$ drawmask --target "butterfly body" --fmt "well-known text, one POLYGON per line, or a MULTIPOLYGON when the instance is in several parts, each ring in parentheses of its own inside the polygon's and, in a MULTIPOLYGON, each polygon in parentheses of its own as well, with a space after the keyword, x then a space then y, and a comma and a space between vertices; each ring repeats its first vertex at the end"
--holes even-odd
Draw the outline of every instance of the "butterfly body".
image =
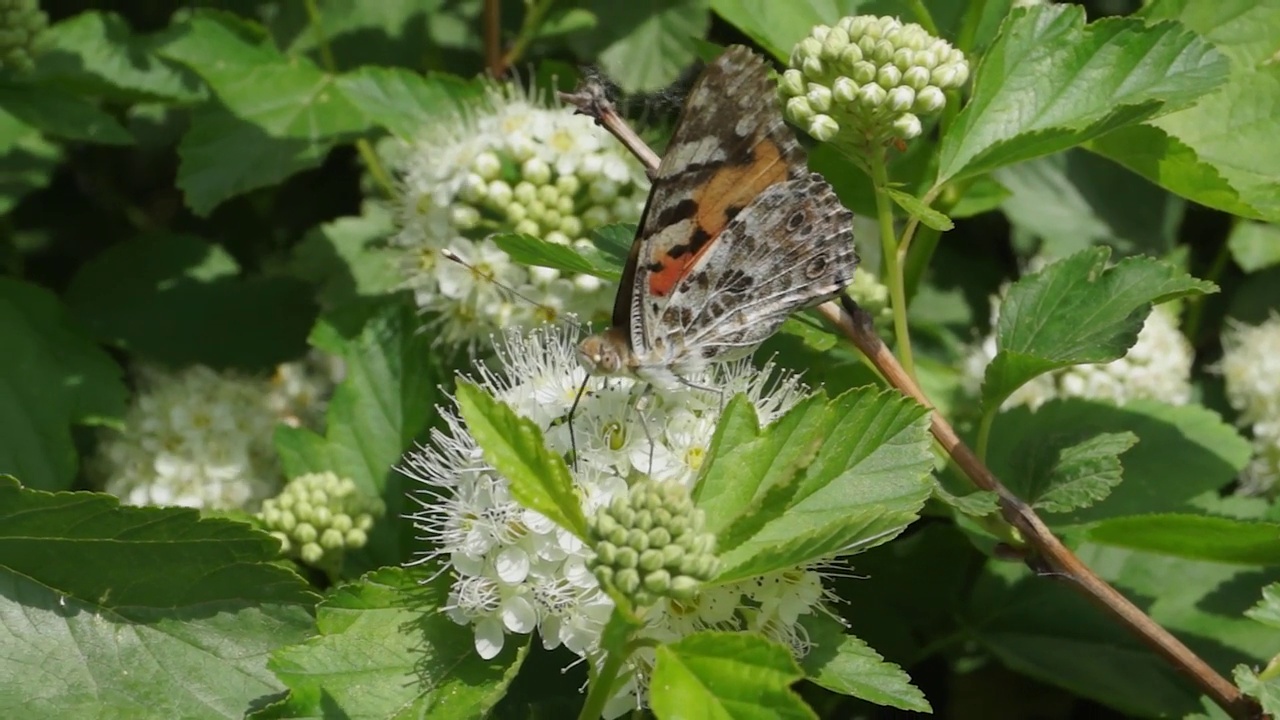
POLYGON ((733 47, 708 66, 692 90, 659 167, 621 280, 610 329, 584 339, 577 348, 580 361, 590 374, 630 376, 664 389, 673 389, 711 364, 743 357, 772 335, 792 312, 835 298, 851 281, 858 259, 852 243, 851 215, 821 176, 808 170, 805 153, 784 123, 764 62, 745 47, 733 47))

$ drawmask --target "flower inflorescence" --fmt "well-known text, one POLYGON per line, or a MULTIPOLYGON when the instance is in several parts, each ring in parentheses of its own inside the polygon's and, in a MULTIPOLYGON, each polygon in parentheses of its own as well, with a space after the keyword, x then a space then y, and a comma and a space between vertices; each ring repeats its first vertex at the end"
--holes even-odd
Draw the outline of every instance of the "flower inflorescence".
POLYGON ((1227 399, 1237 413, 1236 423, 1250 428, 1253 438, 1253 457, 1241 476, 1241 492, 1248 494, 1274 493, 1280 480, 1280 315, 1274 315, 1256 326, 1230 320, 1222 337, 1223 357, 1216 369, 1223 374, 1227 399))
POLYGON ((648 180, 639 164, 588 118, 561 107, 544 107, 536 93, 510 83, 488 87, 484 96, 448 118, 436 118, 399 161, 402 189, 400 214, 403 227, 394 240, 405 252, 404 275, 421 308, 437 315, 442 343, 473 343, 502 328, 530 326, 549 321, 566 311, 588 318, 607 312, 613 295, 596 277, 516 264, 489 237, 495 233, 523 233, 556 244, 592 249, 592 231, 609 224, 637 222, 647 193, 648 180), (468 265, 441 261, 439 252, 447 247, 468 265), (528 299, 523 301, 506 292, 504 285, 528 299))
POLYGON ((290 481, 278 495, 264 501, 258 516, 266 530, 281 541, 283 553, 309 565, 336 573, 340 567, 345 552, 365 546, 374 521, 383 515, 385 508, 379 499, 362 494, 350 478, 341 478, 331 472, 302 475, 290 481))
POLYGON ((962 86, 969 77, 969 65, 963 53, 913 23, 903 23, 893 17, 853 16, 841 19, 835 26, 818 25, 793 48, 788 68, 780 78, 779 87, 787 118, 820 141, 845 142, 856 147, 895 138, 909 140, 922 134, 920 116, 938 113, 946 104, 946 90, 962 86))
POLYGON ((40 9, 38 0, 0 0, 0 70, 17 71, 26 71, 34 68, 34 57, 37 52, 39 37, 48 25, 48 15, 40 9))

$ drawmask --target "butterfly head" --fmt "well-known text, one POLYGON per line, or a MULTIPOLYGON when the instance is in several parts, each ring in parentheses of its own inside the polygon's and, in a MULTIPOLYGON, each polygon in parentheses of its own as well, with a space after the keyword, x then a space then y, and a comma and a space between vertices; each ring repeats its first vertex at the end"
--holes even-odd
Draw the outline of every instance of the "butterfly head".
POLYGON ((612 376, 622 374, 629 374, 634 363, 634 357, 624 333, 616 328, 592 335, 581 341, 577 347, 578 360, 590 375, 612 376))

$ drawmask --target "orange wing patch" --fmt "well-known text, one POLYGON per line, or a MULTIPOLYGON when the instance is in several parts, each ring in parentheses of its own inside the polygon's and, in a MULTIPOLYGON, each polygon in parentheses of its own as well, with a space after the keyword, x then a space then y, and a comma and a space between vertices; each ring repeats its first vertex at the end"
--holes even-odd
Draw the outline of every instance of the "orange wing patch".
POLYGON ((739 212, 768 187, 788 179, 788 167, 780 147, 770 140, 764 139, 753 147, 747 163, 721 166, 691 193, 691 199, 677 206, 692 212, 695 227, 688 241, 663 251, 657 248, 650 259, 649 290, 652 296, 665 297, 684 276, 710 243, 739 212))

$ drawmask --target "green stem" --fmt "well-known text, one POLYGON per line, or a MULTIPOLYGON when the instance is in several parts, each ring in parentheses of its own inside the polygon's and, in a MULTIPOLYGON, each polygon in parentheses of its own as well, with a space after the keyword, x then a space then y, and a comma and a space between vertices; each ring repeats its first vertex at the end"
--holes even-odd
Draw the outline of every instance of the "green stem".
MULTIPOLYGON (((395 197, 397 193, 394 182, 380 161, 370 142, 364 138, 356 140, 355 145, 371 176, 388 198, 395 197)), ((327 35, 323 29, 320 12, 315 0, 304 0, 309 21, 316 39, 322 65, 327 72, 336 75, 338 71, 335 59, 327 35)))
POLYGON ((985 463, 990 434, 994 419, 998 412, 1000 403, 995 403, 993 407, 984 407, 978 430, 977 437, 974 450, 979 459, 985 463))
POLYGON ((967 54, 973 51, 977 29, 985 12, 987 0, 971 0, 961 24, 954 46, 967 54))
POLYGON ((919 24, 931 35, 938 36, 938 29, 930 13, 922 0, 909 0, 907 4, 919 24))
POLYGON ((889 180, 885 152, 882 147, 873 147, 870 156, 870 166, 874 188, 879 228, 881 238, 884 279, 889 288, 893 313, 897 354, 904 369, 911 377, 915 376, 914 364, 907 321, 907 306, 899 246, 893 224, 893 202, 888 195, 889 180))
MULTIPOLYGON (((1202 321, 1207 295, 1198 295, 1189 299, 1184 332, 1194 345, 1196 342, 1202 321)), ((1229 245, 1225 240, 1221 245, 1212 263, 1203 278, 1216 283, 1219 277, 1225 272, 1227 265, 1231 259, 1231 254, 1229 245)))
POLYGON ((608 653, 604 664, 598 674, 591 678, 587 697, 579 714, 579 720, 598 720, 602 715, 605 706, 613 694, 613 687, 627 657, 627 653, 608 653))
POLYGON ((542 24, 544 18, 554 4, 554 0, 535 0, 529 8, 523 19, 517 36, 503 58, 502 66, 508 68, 520 60, 535 37, 542 24))

